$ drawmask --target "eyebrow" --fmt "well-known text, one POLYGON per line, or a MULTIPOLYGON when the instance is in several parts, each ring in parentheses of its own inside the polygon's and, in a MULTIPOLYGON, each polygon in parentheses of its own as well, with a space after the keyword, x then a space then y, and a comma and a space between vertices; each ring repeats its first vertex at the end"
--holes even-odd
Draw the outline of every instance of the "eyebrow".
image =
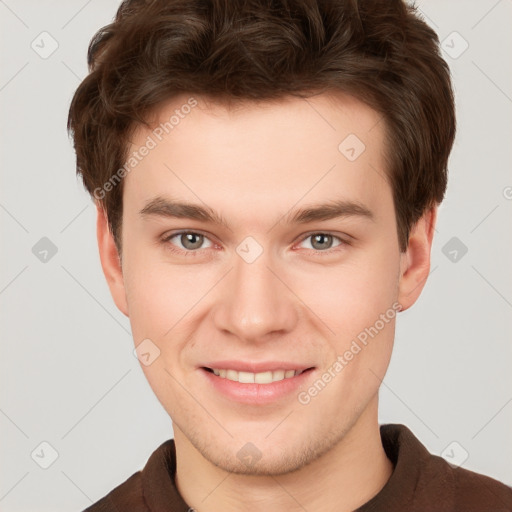
MULTIPOLYGON (((291 211, 284 216, 284 222, 290 224, 304 224, 316 221, 321 221, 354 216, 375 221, 375 216, 371 210, 362 203, 339 199, 291 211)), ((158 196, 151 200, 138 213, 143 216, 154 216, 185 219, 201 221, 221 225, 230 230, 228 222, 217 212, 209 207, 180 201, 174 201, 158 196)))

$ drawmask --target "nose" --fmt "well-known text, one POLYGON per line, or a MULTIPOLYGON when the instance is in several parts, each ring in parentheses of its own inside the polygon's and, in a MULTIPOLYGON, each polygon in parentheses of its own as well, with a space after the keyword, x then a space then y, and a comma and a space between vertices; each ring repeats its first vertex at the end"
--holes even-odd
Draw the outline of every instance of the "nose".
POLYGON ((214 315, 214 322, 217 329, 231 333, 239 339, 254 343, 261 341, 268 341, 269 337, 283 335, 295 328, 299 315, 298 309, 299 301, 290 289, 283 271, 275 270, 265 250, 254 262, 249 263, 236 254, 234 258, 234 267, 223 282, 220 289, 214 315))

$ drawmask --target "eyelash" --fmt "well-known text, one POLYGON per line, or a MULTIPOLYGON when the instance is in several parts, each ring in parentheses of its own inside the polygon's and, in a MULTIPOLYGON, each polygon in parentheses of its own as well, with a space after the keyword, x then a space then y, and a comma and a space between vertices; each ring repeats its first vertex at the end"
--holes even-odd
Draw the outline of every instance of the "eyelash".
MULTIPOLYGON (((177 231, 163 237, 162 242, 166 245, 166 249, 174 253, 188 257, 196 257, 201 251, 201 249, 189 250, 178 249, 170 243, 170 240, 177 236, 185 234, 191 234, 200 235, 209 240, 207 236, 199 232, 183 230, 181 231, 177 231)), ((313 249, 308 249, 308 251, 313 251, 314 254, 320 256, 331 255, 343 246, 349 246, 352 244, 347 240, 328 232, 319 231, 317 232, 311 232, 303 237, 299 242, 300 243, 316 235, 326 235, 331 236, 339 241, 339 245, 333 248, 322 251, 313 249)))

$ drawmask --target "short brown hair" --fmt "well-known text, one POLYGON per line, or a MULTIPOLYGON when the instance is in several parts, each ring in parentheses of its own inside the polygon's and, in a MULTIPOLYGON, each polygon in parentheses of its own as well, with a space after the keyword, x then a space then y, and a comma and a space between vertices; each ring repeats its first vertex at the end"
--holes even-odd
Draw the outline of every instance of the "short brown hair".
MULTIPOLYGON (((392 188, 400 249, 405 252, 411 228, 428 208, 442 202, 447 184, 447 163, 455 135, 455 107, 449 67, 440 54, 438 36, 417 14, 417 7, 398 0, 125 0, 120 6, 113 22, 99 30, 91 40, 88 51, 89 74, 76 90, 69 109, 68 128, 74 139, 77 170, 92 197, 123 165, 127 156, 129 135, 141 124, 149 127, 147 116, 163 102, 183 93, 203 95, 230 104, 234 102, 276 100, 290 95, 305 98, 324 92, 341 91, 357 98, 381 114, 386 132, 385 158, 387 175, 392 188)), ((122 181, 100 199, 119 250, 121 250, 122 181)))

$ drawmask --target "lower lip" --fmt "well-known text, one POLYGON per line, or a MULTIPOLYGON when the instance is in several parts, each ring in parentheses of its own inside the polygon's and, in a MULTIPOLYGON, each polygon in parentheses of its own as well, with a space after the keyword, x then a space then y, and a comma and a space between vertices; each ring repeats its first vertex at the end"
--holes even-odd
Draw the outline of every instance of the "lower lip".
POLYGON ((296 376, 267 384, 247 383, 236 382, 216 375, 200 367, 201 373, 205 376, 213 387, 231 400, 236 402, 257 405, 261 405, 273 403, 289 395, 300 387, 308 379, 314 368, 307 370, 296 376))

